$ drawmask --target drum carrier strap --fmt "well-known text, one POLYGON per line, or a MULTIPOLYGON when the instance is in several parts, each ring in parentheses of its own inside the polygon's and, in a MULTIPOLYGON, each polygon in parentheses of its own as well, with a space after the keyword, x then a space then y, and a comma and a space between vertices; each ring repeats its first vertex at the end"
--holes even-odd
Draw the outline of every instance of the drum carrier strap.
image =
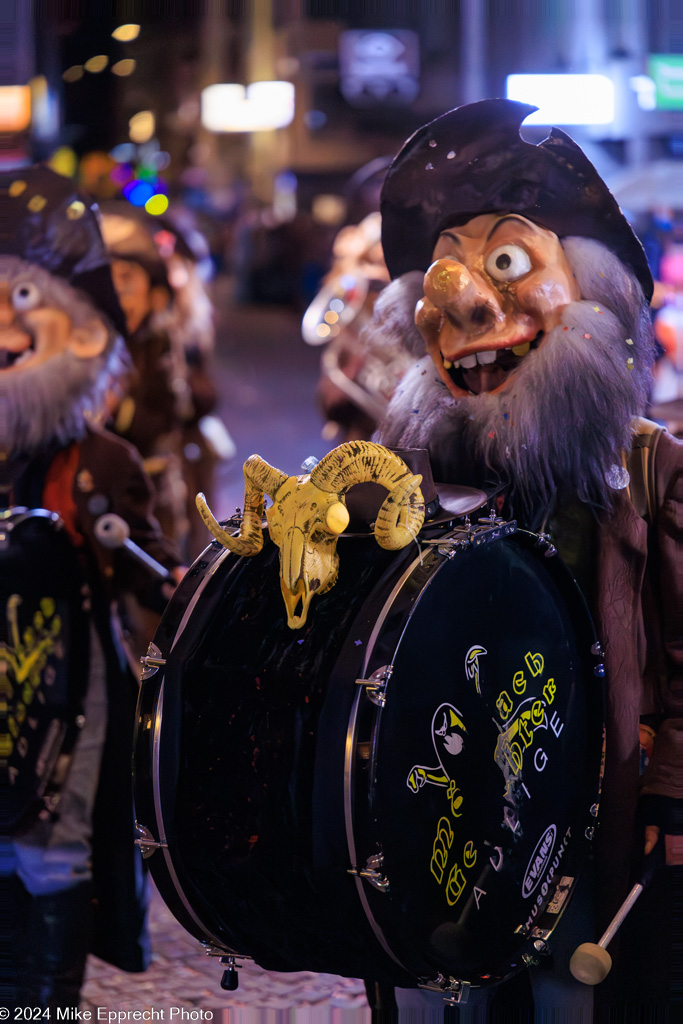
POLYGON ((630 479, 628 490, 629 498, 639 515, 652 525, 655 518, 655 491, 654 470, 656 449, 660 438, 666 428, 648 419, 638 417, 631 421, 634 433, 630 451, 624 456, 630 479))

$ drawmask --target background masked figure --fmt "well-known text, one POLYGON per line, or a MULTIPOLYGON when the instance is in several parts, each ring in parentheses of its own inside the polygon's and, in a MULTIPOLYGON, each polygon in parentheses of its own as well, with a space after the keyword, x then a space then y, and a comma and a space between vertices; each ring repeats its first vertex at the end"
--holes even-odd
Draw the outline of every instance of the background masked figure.
POLYGON ((20 169, 0 180, 4 230, 0 255, 0 495, 4 519, 15 529, 3 531, 2 567, 3 658, 0 679, 7 710, 2 723, 3 773, 10 811, 2 847, 3 881, 10 890, 10 946, 16 974, 4 996, 22 1007, 76 1007, 88 949, 126 970, 144 970, 149 953, 145 927, 145 889, 140 858, 135 846, 129 764, 137 685, 128 667, 117 610, 121 595, 130 593, 158 615, 166 603, 161 584, 122 550, 105 549, 96 538, 97 521, 104 513, 116 513, 128 524, 132 540, 172 571, 180 561, 151 514, 153 492, 133 446, 89 424, 101 415, 104 398, 122 369, 124 321, 114 289, 94 206, 67 180, 42 167, 20 169), (32 748, 39 718, 63 665, 73 674, 82 661, 84 681, 77 708, 47 724, 46 736, 65 728, 64 742, 52 750, 54 757, 32 784, 29 765, 42 763, 32 748), (64 527, 33 532, 43 537, 41 548, 21 545, 26 510, 42 508, 59 514, 64 527), (55 579, 54 563, 58 557, 72 566, 55 579), (21 589, 37 576, 39 591, 21 589), (57 600, 52 587, 64 587, 57 600))
MULTIPOLYGON (((645 408, 654 354, 648 306, 653 286, 643 251, 609 191, 577 145, 557 128, 538 147, 522 141, 518 126, 533 108, 506 100, 487 100, 449 112, 418 131, 404 146, 387 173, 381 204, 385 258, 393 280, 380 297, 369 332, 398 337, 419 360, 400 385, 374 439, 390 446, 428 448, 436 480, 479 486, 498 495, 498 507, 527 528, 548 532, 588 599, 604 647, 607 676, 607 754, 597 847, 596 932, 581 937, 596 940, 626 895, 645 848, 671 863, 683 784, 683 713, 680 636, 681 578, 675 567, 682 491, 680 443, 652 423, 638 418, 645 408)), ((660 869, 620 933, 622 953, 596 998, 628 1004, 667 1000, 670 981, 672 867, 660 869)), ((582 997, 566 968, 570 950, 555 959, 563 988, 547 998, 564 1007, 582 997)))
POLYGON ((168 279, 166 266, 153 240, 151 233, 125 202, 108 204, 102 218, 103 235, 111 261, 113 282, 126 320, 128 349, 132 365, 124 383, 124 392, 114 411, 113 430, 138 448, 154 485, 156 496, 154 511, 166 536, 181 544, 187 533, 187 489, 183 480, 181 461, 183 424, 193 416, 187 365, 182 345, 170 329, 172 318, 171 307, 172 291, 168 279))

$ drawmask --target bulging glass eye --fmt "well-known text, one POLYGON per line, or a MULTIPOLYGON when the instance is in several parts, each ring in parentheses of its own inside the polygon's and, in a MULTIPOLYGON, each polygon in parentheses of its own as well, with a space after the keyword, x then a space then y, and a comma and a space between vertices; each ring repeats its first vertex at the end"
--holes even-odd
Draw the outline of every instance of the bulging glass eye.
POLYGON ((486 271, 494 280, 504 282, 514 281, 528 273, 531 268, 531 263, 527 252, 519 246, 512 244, 506 244, 498 247, 488 256, 485 266, 486 271))
POLYGON ((24 312, 34 309, 40 302, 42 297, 39 289, 33 282, 27 281, 15 285, 12 291, 11 298, 14 309, 19 312, 24 312))

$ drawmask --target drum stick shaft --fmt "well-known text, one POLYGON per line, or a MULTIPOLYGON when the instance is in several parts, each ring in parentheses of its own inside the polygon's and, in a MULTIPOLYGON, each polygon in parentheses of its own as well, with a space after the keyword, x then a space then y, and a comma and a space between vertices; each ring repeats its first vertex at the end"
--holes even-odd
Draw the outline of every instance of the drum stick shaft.
POLYGON ((150 571, 154 575, 164 580, 170 579, 170 575, 167 569, 136 544, 129 539, 125 539, 122 544, 130 554, 150 571))
POLYGON ((606 948, 623 921, 630 911, 643 890, 643 884, 637 883, 633 887, 626 899, 619 909, 598 943, 599 947, 606 948))

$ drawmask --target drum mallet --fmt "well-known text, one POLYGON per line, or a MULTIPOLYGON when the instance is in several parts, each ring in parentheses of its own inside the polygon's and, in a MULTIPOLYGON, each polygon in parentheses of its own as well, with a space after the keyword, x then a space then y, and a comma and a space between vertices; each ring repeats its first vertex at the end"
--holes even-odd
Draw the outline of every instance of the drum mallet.
POLYGON ((593 943, 583 943, 573 952, 569 965, 572 975, 583 984, 594 985, 601 983, 610 971, 612 964, 612 959, 606 948, 631 910, 644 889, 652 879, 662 861, 664 843, 660 842, 645 855, 641 868, 640 881, 635 884, 622 904, 597 944, 593 943))
POLYGON ((111 550, 123 548, 150 572, 165 581, 173 578, 166 568, 148 554, 130 539, 130 528, 123 518, 113 513, 108 513, 99 517, 94 524, 94 535, 101 545, 111 550))
POLYGON ((644 884, 639 882, 635 884, 597 944, 588 942, 582 944, 573 952, 569 965, 571 973, 578 981, 588 985, 596 985, 602 982, 610 971, 612 964, 612 959, 606 948, 644 889, 644 884))

